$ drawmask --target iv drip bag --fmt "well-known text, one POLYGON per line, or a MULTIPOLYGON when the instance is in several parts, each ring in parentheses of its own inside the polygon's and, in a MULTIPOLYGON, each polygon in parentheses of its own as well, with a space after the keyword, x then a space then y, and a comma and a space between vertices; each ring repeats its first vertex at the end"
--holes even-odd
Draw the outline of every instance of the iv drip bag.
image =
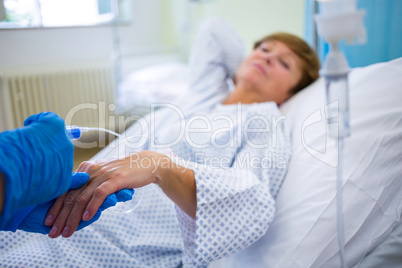
POLYGON ((356 0, 317 0, 320 5, 320 13, 315 16, 318 34, 322 37, 329 43, 336 43, 344 39, 345 39, 351 42, 356 39, 359 43, 364 43, 366 38, 365 29, 363 25, 363 18, 365 14, 365 10, 356 10, 356 0))

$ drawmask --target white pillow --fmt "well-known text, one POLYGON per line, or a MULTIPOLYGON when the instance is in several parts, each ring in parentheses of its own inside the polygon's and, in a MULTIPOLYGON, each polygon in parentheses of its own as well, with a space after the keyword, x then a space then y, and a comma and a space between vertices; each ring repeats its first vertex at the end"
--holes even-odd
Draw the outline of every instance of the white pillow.
MULTIPOLYGON (((350 113, 351 135, 345 141, 343 162, 345 238, 347 244, 345 249, 348 267, 356 266, 369 251, 382 241, 400 220, 402 208, 402 58, 393 61, 352 70, 349 77, 350 93, 350 113)), ((306 267, 340 267, 340 259, 338 253, 336 210, 336 178, 337 152, 333 140, 327 138, 327 132, 324 108, 326 103, 324 79, 320 78, 317 82, 301 92, 282 105, 281 109, 294 123, 292 158, 286 178, 277 198, 277 214, 266 235, 258 242, 242 252, 223 261, 225 266, 236 267, 306 267)))
POLYGON ((176 105, 177 98, 187 93, 189 81, 188 82, 189 73, 187 64, 179 62, 168 62, 154 65, 134 71, 125 76, 120 85, 119 84, 118 105, 120 110, 124 111, 134 109, 131 107, 148 106, 153 103, 162 102, 168 102, 176 105))

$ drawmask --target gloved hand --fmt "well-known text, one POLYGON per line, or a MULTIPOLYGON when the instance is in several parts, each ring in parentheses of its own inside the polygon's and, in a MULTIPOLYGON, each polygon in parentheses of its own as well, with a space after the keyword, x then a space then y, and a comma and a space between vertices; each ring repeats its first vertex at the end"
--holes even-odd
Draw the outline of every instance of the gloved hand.
POLYGON ((4 230, 13 215, 18 212, 30 206, 43 203, 53 199, 67 191, 71 184, 71 173, 73 166, 73 154, 74 146, 67 136, 65 126, 63 119, 53 113, 48 112, 29 116, 24 123, 25 127, 0 133, 0 171, 4 174, 6 186, 3 212, 0 216, 0 230, 4 230))
MULTIPOLYGON (((23 230, 29 232, 33 232, 38 233, 47 234, 51 231, 51 226, 46 226, 44 222, 47 215, 48 211, 55 201, 55 199, 45 203, 35 206, 31 212, 26 216, 18 227, 19 230, 23 230)), ((81 221, 77 229, 78 231, 96 221, 100 216, 102 211, 108 208, 117 204, 117 202, 124 202, 132 199, 134 191, 133 189, 124 189, 114 194, 109 195, 105 200, 95 215, 91 220, 87 221, 81 221)), ((70 189, 74 189, 78 188, 82 186, 88 181, 89 177, 87 173, 75 173, 73 176, 73 181, 72 185, 70 189)))

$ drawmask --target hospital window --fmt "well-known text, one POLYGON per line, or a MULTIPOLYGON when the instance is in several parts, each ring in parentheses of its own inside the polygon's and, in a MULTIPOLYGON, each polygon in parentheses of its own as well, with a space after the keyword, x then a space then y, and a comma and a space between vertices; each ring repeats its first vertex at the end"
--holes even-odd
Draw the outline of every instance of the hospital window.
POLYGON ((97 25, 113 23, 126 23, 130 21, 131 15, 130 0, 0 0, 0 28, 29 28, 52 27, 73 27, 97 25))

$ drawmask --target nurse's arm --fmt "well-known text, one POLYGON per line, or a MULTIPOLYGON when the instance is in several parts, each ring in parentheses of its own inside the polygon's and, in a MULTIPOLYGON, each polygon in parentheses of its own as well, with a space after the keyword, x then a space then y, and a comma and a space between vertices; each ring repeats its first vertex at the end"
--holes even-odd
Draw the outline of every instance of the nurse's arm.
POLYGON ((4 176, 0 171, 0 214, 2 214, 2 210, 3 210, 5 195, 4 197, 5 187, 5 181, 4 176))

